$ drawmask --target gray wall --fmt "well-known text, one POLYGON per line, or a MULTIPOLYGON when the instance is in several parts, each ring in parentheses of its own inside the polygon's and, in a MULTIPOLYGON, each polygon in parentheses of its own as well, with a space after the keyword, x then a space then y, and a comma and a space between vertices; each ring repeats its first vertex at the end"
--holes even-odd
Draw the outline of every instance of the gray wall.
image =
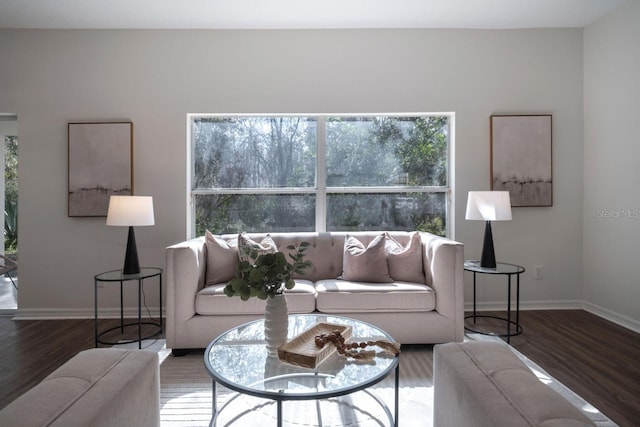
MULTIPOLYGON (((455 238, 465 244, 466 258, 479 258, 483 223, 463 220, 467 191, 489 189, 489 116, 493 113, 549 113, 553 115, 554 207, 514 209, 513 221, 494 224, 497 259, 527 266, 522 286, 523 307, 582 307, 584 296, 582 287, 583 201, 583 32, 580 28, 501 31, 449 30, 274 31, 186 31, 0 30, 0 112, 18 113, 20 145, 20 274, 19 317, 91 316, 93 307, 93 274, 121 266, 126 236, 125 228, 106 227, 103 219, 67 218, 67 121, 132 119, 135 127, 135 194, 154 196, 157 226, 136 229, 141 264, 164 266, 164 247, 185 239, 187 233, 186 113, 292 113, 455 112, 455 238), (532 280, 533 265, 543 265, 543 280, 532 280)), ((482 278, 479 297, 487 309, 506 299, 504 281, 482 278)), ((117 291, 106 287, 102 294, 105 306, 116 307, 117 291)), ((466 301, 471 302, 471 285, 467 276, 466 301)), ((150 289, 147 300, 153 305, 156 297, 150 289)))
POLYGON ((584 162, 584 258, 583 263, 584 299, 591 305, 601 308, 603 316, 633 324, 640 331, 640 271, 638 267, 640 243, 640 200, 637 193, 640 182, 640 50, 637 45, 640 38, 640 1, 628 2, 616 11, 585 29, 584 36, 585 43, 584 162))

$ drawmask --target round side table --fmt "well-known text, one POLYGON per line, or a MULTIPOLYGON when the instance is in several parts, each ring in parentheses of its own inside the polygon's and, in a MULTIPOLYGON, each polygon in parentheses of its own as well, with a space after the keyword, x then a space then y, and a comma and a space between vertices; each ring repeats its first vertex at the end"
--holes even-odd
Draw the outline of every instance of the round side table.
POLYGON ((153 267, 140 268, 140 272, 136 274, 123 274, 122 269, 109 271, 98 274, 94 278, 94 314, 95 348, 100 344, 113 345, 126 344, 138 342, 138 348, 141 349, 143 340, 162 334, 163 330, 162 323, 162 269, 153 267), (98 327, 98 290, 100 282, 119 282, 120 286, 120 325, 99 332, 98 327), (144 280, 158 276, 159 296, 159 321, 142 321, 141 313, 143 285, 144 280), (138 313, 137 322, 124 324, 123 289, 123 283, 128 281, 137 281, 138 285, 138 313), (131 326, 138 326, 138 338, 113 342, 105 341, 100 338, 104 335, 114 330, 120 329, 120 333, 124 335, 124 328, 131 326), (157 327, 157 331, 146 336, 142 337, 142 325, 151 325, 157 327))
POLYGON ((477 318, 491 318, 501 320, 506 322, 506 334, 494 333, 481 331, 465 326, 466 330, 471 332, 494 336, 505 337, 508 344, 511 337, 522 333, 522 328, 519 322, 519 299, 520 275, 525 271, 524 267, 518 265, 498 262, 495 268, 481 267, 480 261, 472 260, 468 260, 464 262, 464 270, 468 271, 473 273, 473 315, 465 316, 465 319, 473 319, 474 326, 477 318), (478 315, 476 309, 476 274, 506 275, 508 280, 507 287, 507 318, 488 315, 478 315), (515 321, 511 320, 511 292, 512 276, 516 276, 516 302, 515 321), (512 324, 516 328, 512 333, 512 324))

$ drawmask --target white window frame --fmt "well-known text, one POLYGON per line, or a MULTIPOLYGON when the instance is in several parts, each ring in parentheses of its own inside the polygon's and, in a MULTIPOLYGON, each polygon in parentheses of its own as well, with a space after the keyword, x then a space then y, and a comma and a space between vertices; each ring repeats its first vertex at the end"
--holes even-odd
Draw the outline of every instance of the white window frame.
POLYGON ((316 198, 315 220, 316 224, 315 232, 325 232, 327 223, 327 194, 362 193, 382 193, 386 194, 401 193, 445 193, 446 203, 446 237, 454 238, 454 228, 453 221, 455 217, 453 194, 454 182, 454 170, 455 112, 446 113, 377 113, 355 114, 242 114, 201 114, 191 113, 187 115, 187 238, 195 238, 195 197, 199 195, 230 194, 254 194, 261 195, 278 194, 314 194, 316 198), (191 124, 193 119, 202 117, 313 117, 317 119, 316 175, 314 187, 258 188, 228 188, 192 189, 193 175, 193 157, 191 124), (374 186, 342 187, 326 187, 326 119, 330 117, 419 117, 421 116, 447 116, 449 141, 447 147, 447 186, 392 186, 378 187, 374 186))

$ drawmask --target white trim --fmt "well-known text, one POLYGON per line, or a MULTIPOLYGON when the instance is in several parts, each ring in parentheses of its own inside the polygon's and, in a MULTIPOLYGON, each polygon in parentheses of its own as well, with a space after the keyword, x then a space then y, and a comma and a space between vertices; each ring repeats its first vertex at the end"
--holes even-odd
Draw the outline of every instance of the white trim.
MULTIPOLYGON (((569 300, 567 301, 534 301, 520 302, 520 310, 557 310, 580 309, 584 309, 584 302, 579 300, 569 300)), ((476 311, 506 311, 507 307, 507 301, 485 301, 476 303, 476 311)), ((465 312, 473 312, 473 302, 465 302, 464 308, 465 312)), ((515 301, 512 301, 511 305, 512 311, 516 309, 515 301)))
MULTIPOLYGON (((47 320, 70 319, 94 319, 94 308, 83 308, 81 309, 18 309, 13 316, 13 320, 47 320)), ((99 310, 98 319, 120 319, 120 308, 105 308, 99 310)), ((137 319, 138 315, 137 307, 124 307, 124 317, 127 319, 137 319)), ((157 307, 149 307, 152 317, 156 319, 159 312, 157 307)), ((149 318, 149 313, 143 308, 142 317, 142 322, 149 318)), ((165 316, 163 309, 163 319, 165 316)))
POLYGON ((186 198, 186 230, 188 239, 195 236, 195 211, 194 194, 192 190, 193 162, 193 153, 191 133, 191 127, 193 115, 187 113, 186 122, 186 142, 187 140, 186 148, 187 152, 186 153, 186 198))
MULTIPOLYGON (((553 301, 529 301, 520 303, 520 311, 531 310, 583 310, 637 333, 640 333, 640 322, 628 317, 583 300, 570 300, 564 301, 557 300, 553 301)), ((490 301, 488 302, 478 302, 476 305, 476 312, 487 311, 506 311, 506 301, 490 301)), ((473 302, 465 302, 464 309, 466 316, 473 311, 473 302)), ((512 302, 512 310, 515 310, 515 302, 512 302)))
POLYGON ((368 187, 358 186, 359 187, 354 186, 350 187, 327 187, 327 193, 386 193, 449 193, 449 187, 419 186, 394 186, 378 187, 372 186, 368 187))
POLYGON ((326 174, 326 116, 318 116, 317 121, 316 160, 316 187, 317 191, 316 195, 315 226, 316 231, 321 232, 326 232, 327 220, 327 197, 326 174))
MULTIPOLYGON (((637 333, 640 333, 640 322, 623 315, 614 312, 586 301, 579 300, 557 301, 541 301, 521 302, 520 310, 583 310, 637 333)), ((82 309, 18 309, 13 316, 13 320, 42 320, 75 319, 94 319, 94 308, 84 308, 82 309)), ((504 311, 506 307, 506 301, 494 301, 477 303, 477 311, 504 311)), ((100 309, 99 319, 117 319, 120 315, 119 308, 100 309)), ((137 307, 125 308, 125 315, 126 319, 137 318, 137 307)), ((466 315, 474 309, 472 303, 466 302, 464 308, 466 315)), ((157 316, 158 311, 157 307, 150 307, 152 316, 157 316)), ((11 315, 11 312, 5 313, 0 312, 0 315, 11 315)), ((143 320, 149 316, 143 311, 143 320)))
POLYGON ((456 212, 455 193, 456 195, 455 186, 455 122, 455 112, 449 113, 448 125, 449 125, 448 158, 448 172, 447 183, 449 191, 446 198, 447 206, 447 210, 445 216, 447 220, 445 231, 446 235, 451 239, 456 240, 455 216, 456 212))
POLYGON ((216 188, 192 190, 191 193, 195 195, 222 194, 295 194, 316 193, 316 189, 312 187, 274 187, 270 188, 216 188))
POLYGON ((640 321, 637 321, 629 317, 619 314, 590 302, 584 301, 584 310, 626 328, 630 329, 635 332, 640 333, 640 321))
POLYGON ((304 112, 300 113, 187 113, 188 116, 193 117, 252 117, 256 118, 265 117, 343 117, 412 117, 423 116, 427 117, 450 116, 455 113, 451 112, 401 112, 382 112, 366 113, 352 112, 330 113, 315 113, 304 112))
POLYGON ((315 231, 320 232, 326 231, 327 223, 327 194, 366 194, 445 193, 445 235, 451 238, 454 231, 453 223, 455 212, 455 204, 452 197, 454 150, 454 134, 455 112, 446 113, 373 113, 355 114, 351 113, 333 114, 301 114, 225 114, 221 113, 209 114, 201 114, 191 113, 187 114, 187 175, 187 206, 187 237, 195 237, 195 218, 194 202, 195 196, 225 194, 264 194, 268 195, 295 194, 314 194, 316 206, 315 213, 315 231), (307 117, 316 119, 316 178, 315 187, 249 188, 192 188, 192 158, 193 152, 192 147, 191 130, 194 118, 205 117, 307 117), (326 187, 326 119, 330 117, 447 117, 448 134, 447 149, 447 186, 372 186, 326 187))
MULTIPOLYGON (((323 186, 327 194, 334 194, 353 193, 358 194, 381 193, 385 194, 402 193, 450 193, 449 187, 418 186, 389 186, 385 187, 369 186, 333 187, 329 187, 323 186)), ((321 189, 319 188, 307 187, 282 187, 260 188, 213 188, 192 190, 191 193, 195 195, 220 194, 309 194, 316 193, 320 194, 321 189)))

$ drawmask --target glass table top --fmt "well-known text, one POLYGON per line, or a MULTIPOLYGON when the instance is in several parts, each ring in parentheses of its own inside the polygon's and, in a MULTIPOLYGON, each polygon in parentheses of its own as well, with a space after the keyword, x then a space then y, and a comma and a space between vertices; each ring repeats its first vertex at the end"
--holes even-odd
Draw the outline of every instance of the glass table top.
MULTIPOLYGON (((278 400, 315 399, 337 396, 364 389, 384 379, 399 364, 399 358, 389 355, 376 346, 366 348, 375 350, 377 354, 373 360, 365 362, 348 359, 336 352, 314 369, 295 366, 282 362, 276 357, 268 357, 264 339, 264 320, 258 320, 235 328, 221 335, 208 346, 204 356, 206 369, 215 381, 233 390, 259 397, 273 398, 278 400)), ((288 339, 295 337, 319 322, 323 322, 348 325, 352 326, 352 336, 349 341, 394 340, 388 334, 376 327, 364 322, 339 316, 321 315, 289 315, 288 339)))
POLYGON ((464 262, 464 269, 468 271, 486 274, 519 274, 524 272, 525 268, 521 266, 513 264, 497 262, 496 264, 496 268, 492 268, 482 267, 480 261, 474 260, 468 260, 464 262))
POLYGON ((124 274, 122 269, 118 270, 114 270, 101 273, 95 276, 95 279, 99 281, 113 281, 134 280, 152 277, 161 274, 163 270, 161 268, 151 267, 141 267, 139 273, 133 274, 124 274))

